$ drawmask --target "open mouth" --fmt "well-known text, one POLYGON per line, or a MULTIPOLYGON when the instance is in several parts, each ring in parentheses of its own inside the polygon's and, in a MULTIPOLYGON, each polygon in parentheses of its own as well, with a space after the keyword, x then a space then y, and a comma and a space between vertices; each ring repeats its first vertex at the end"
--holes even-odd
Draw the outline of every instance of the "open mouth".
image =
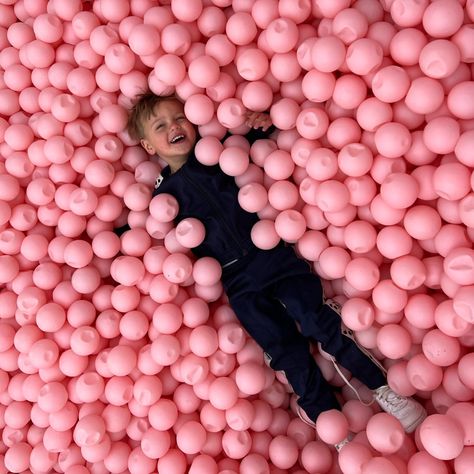
POLYGON ((181 142, 186 139, 184 134, 179 134, 172 138, 170 141, 171 144, 176 144, 181 142))

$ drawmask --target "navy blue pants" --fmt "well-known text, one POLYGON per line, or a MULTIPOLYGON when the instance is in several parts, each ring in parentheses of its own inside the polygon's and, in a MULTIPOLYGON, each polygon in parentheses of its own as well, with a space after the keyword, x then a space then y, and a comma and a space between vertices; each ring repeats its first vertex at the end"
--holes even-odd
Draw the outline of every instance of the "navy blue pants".
POLYGON ((326 352, 334 356, 338 363, 349 371, 369 388, 374 389, 386 383, 384 374, 357 346, 352 340, 341 333, 341 320, 339 314, 323 303, 323 293, 319 277, 312 272, 307 262, 298 258, 291 247, 280 246, 269 251, 257 251, 223 272, 223 281, 231 306, 245 329, 271 358, 271 367, 275 370, 284 372, 295 393, 299 396, 298 403, 313 421, 323 411, 334 408, 340 408, 332 388, 324 378, 310 351, 310 340, 318 341, 326 352), (299 331, 296 322, 301 326, 299 331))

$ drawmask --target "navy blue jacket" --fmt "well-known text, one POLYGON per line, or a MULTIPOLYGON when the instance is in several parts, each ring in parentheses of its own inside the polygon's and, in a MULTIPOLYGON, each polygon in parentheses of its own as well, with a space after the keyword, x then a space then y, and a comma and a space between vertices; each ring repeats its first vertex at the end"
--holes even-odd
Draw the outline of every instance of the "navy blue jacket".
MULTIPOLYGON (((209 166, 201 164, 192 152, 187 161, 179 170, 172 174, 168 166, 163 169, 153 194, 169 193, 177 199, 179 206, 179 212, 175 220, 176 224, 185 218, 192 217, 199 219, 205 225, 206 233, 204 241, 197 247, 191 250, 197 257, 210 256, 219 261, 224 268, 255 250, 250 235, 252 227, 258 220, 257 214, 247 212, 240 207, 238 200, 238 188, 233 177, 226 175, 221 169, 219 165, 209 166)), ((246 137, 250 143, 260 138, 266 138, 272 129, 265 133, 259 130, 252 130, 246 137)))

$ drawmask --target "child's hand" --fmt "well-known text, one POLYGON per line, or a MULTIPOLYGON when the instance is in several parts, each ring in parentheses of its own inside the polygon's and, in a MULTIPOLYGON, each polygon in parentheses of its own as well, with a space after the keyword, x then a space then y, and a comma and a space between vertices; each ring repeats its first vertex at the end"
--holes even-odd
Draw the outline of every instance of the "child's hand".
POLYGON ((246 117, 247 115, 246 124, 250 127, 255 129, 260 128, 264 131, 268 130, 268 129, 272 124, 271 118, 270 118, 269 114, 260 112, 256 112, 248 111, 246 117))

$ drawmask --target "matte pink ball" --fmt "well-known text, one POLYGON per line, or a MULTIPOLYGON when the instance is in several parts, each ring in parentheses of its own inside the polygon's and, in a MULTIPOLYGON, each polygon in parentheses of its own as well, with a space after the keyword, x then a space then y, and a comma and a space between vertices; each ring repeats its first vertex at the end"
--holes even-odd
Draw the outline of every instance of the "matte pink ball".
POLYGON ((257 28, 255 22, 250 14, 244 11, 240 11, 231 15, 226 24, 226 34, 231 41, 236 45, 246 45, 252 42, 257 34, 257 28))
POLYGON ((247 169, 249 165, 249 160, 248 153, 240 147, 234 146, 229 146, 222 151, 219 158, 219 164, 221 168, 227 175, 232 176, 239 176, 243 174, 247 169))
POLYGON ((324 72, 332 72, 338 69, 344 62, 346 53, 346 49, 343 41, 339 38, 335 36, 327 36, 316 39, 311 49, 311 58, 313 66, 319 71, 324 72))
POLYGON ((369 420, 366 431, 368 439, 372 447, 381 453, 386 454, 396 453, 401 447, 405 438, 405 433, 399 421, 392 416, 386 413, 377 413, 369 420))
POLYGON ((391 207, 397 209, 404 209, 410 207, 415 202, 418 197, 419 187, 416 179, 410 175, 403 173, 391 173, 382 183, 380 189, 380 194, 383 200, 391 207))
POLYGON ((380 352, 386 357, 393 359, 400 359, 407 355, 411 349, 412 345, 412 340, 408 331, 400 325, 394 324, 387 324, 380 328, 377 334, 377 346, 380 352))
POLYGON ((341 316, 346 326, 353 330, 358 331, 368 329, 374 321, 374 309, 368 301, 360 298, 350 298, 343 306, 341 312, 341 316))
POLYGON ((410 132, 406 126, 400 123, 392 122, 388 122, 382 125, 376 130, 374 138, 376 147, 379 153, 390 158, 396 158, 405 154, 410 148, 412 141, 410 132))
POLYGON ((399 257, 392 262, 390 269, 390 274, 394 283, 402 289, 411 290, 418 288, 425 282, 426 276, 426 268, 420 259, 410 255, 406 255, 399 257))
POLYGON ((387 459, 383 457, 374 457, 366 462, 362 467, 361 474, 374 474, 382 472, 386 474, 395 474, 399 471, 392 462, 387 459))
POLYGON ((461 318, 467 322, 472 324, 474 320, 474 297, 472 291, 474 288, 471 284, 470 286, 463 286, 458 289, 455 294, 453 298, 453 308, 457 315, 461 318))
POLYGON ((440 38, 448 37, 454 34, 462 25, 464 16, 462 7, 458 2, 451 0, 442 0, 438 5, 430 4, 426 9, 423 15, 422 23, 425 30, 431 37, 440 38))
POLYGON ((422 354, 418 354, 411 358, 408 362, 406 369, 407 376, 411 384, 418 390, 435 390, 440 384, 443 377, 443 372, 441 368, 432 363, 422 354))
POLYGON ((176 434, 176 443, 181 452, 188 454, 195 454, 200 451, 206 441, 206 431, 202 425, 196 421, 188 421, 181 426, 176 434))
POLYGON ((453 86, 448 94, 447 104, 450 111, 457 117, 463 119, 472 119, 474 116, 474 109, 471 102, 467 99, 471 96, 474 89, 474 81, 463 81, 453 86))
POLYGON ((101 442, 105 434, 105 424, 104 419, 100 416, 95 414, 91 414, 85 416, 78 421, 74 429, 74 440, 77 445, 81 447, 84 446, 94 446, 101 442))
POLYGON ((216 408, 223 410, 229 409, 237 402, 238 396, 238 391, 236 383, 232 379, 228 377, 217 377, 211 384, 209 388, 209 400, 212 405, 216 408))
POLYGON ((383 50, 380 44, 374 40, 367 38, 360 38, 351 43, 347 49, 346 58, 346 63, 350 71, 358 75, 366 75, 376 70, 381 65, 383 57, 383 50))
POLYGON ((179 358, 180 354, 180 342, 176 337, 172 335, 162 334, 157 337, 153 342, 151 348, 151 353, 153 360, 159 364, 164 366, 168 366, 172 364, 179 358))
POLYGON ((189 257, 181 253, 174 253, 166 258, 163 263, 163 274, 166 278, 166 279, 172 283, 183 283, 191 276, 192 272, 192 263, 189 257))
POLYGON ((212 118, 214 114, 214 105, 211 99, 206 96, 202 94, 196 94, 191 96, 186 100, 185 107, 185 113, 188 119, 193 123, 197 125, 203 125, 209 122, 212 118))
POLYGON ((341 411, 333 409, 324 412, 319 415, 316 421, 316 431, 321 440, 328 444, 335 444, 346 438, 348 434, 348 427, 349 427, 347 419, 341 411))
POLYGON ((194 279, 196 283, 207 286, 215 284, 220 280, 222 274, 222 270, 220 265, 216 260, 211 257, 203 257, 194 262, 192 274, 194 279))
POLYGON ((420 53, 419 62, 420 68, 426 76, 437 79, 448 77, 456 71, 461 61, 461 53, 458 47, 451 41, 442 39, 438 39, 430 42, 424 46, 420 53))
POLYGON ((252 228, 251 233, 251 237, 252 241, 258 248, 263 249, 269 249, 273 248, 277 245, 280 240, 280 236, 276 231, 274 221, 267 219, 262 219, 255 224, 252 228))
POLYGON ((325 212, 335 212, 340 211, 345 208, 349 201, 349 192, 346 186, 341 182, 334 180, 328 180, 321 183, 317 189, 316 197, 319 208, 325 212))
POLYGON ((423 338, 422 347, 423 352, 428 359, 433 363, 440 366, 445 367, 449 366, 458 361, 461 348, 458 339, 445 334, 438 329, 433 329, 426 334, 423 338))
POLYGON ((297 211, 293 210, 284 210, 279 214, 275 220, 275 229, 277 233, 280 237, 288 242, 296 242, 304 233, 306 229, 306 223, 305 219, 303 215, 297 211))
POLYGON ((218 63, 210 56, 202 55, 192 61, 191 62, 188 67, 188 75, 193 84, 203 88, 210 87, 218 81, 220 71, 218 63))
POLYGON ((298 447, 295 440, 289 437, 282 435, 278 435, 270 441, 269 450, 269 455, 270 459, 274 465, 281 469, 289 469, 295 464, 298 458, 298 447))
POLYGON ((372 80, 372 89, 374 96, 383 102, 388 103, 393 103, 403 99, 408 91, 411 81, 406 71, 402 67, 396 66, 386 66, 388 67, 381 68, 374 76, 372 80))
POLYGON ((285 53, 291 50, 296 44, 298 40, 298 28, 294 21, 288 18, 278 18, 269 23, 265 31, 266 33, 266 38, 269 46, 275 53, 285 53))
POLYGON ((154 72, 157 79, 158 79, 167 85, 174 86, 178 84, 185 78, 186 72, 186 66, 181 58, 173 54, 165 54, 159 58, 155 64, 154 72))
POLYGON ((460 247, 449 252, 444 261, 443 266, 446 275, 459 285, 470 285, 474 284, 474 250, 464 247, 460 247))
POLYGON ((418 77, 413 80, 407 93, 405 99, 405 103, 411 111, 420 114, 426 114, 431 113, 438 109, 443 102, 444 96, 444 90, 439 81, 429 77, 418 77))
POLYGON ((320 138, 325 134, 328 129, 329 123, 329 119, 325 111, 319 108, 311 107, 302 110, 298 115, 296 122, 296 127, 300 135, 304 138, 310 139, 312 140, 320 138))
POLYGON ((347 265, 345 271, 345 277, 348 283, 356 289, 360 291, 367 291, 373 289, 379 281, 380 277, 380 272, 377 264, 370 259, 365 257, 359 257, 350 261, 347 265))
POLYGON ((176 227, 176 238, 178 242, 182 245, 187 248, 192 248, 196 247, 202 243, 205 237, 205 229, 203 224, 198 220, 194 218, 186 218, 181 221, 176 227))
POLYGON ((372 458, 372 454, 369 447, 356 441, 354 441, 343 447, 339 454, 338 459, 339 467, 347 474, 355 474, 361 471, 362 466, 372 458))
POLYGON ((422 424, 419 431, 420 440, 427 452, 437 459, 446 460, 455 459, 461 452, 463 448, 463 434, 462 429, 456 421, 447 415, 435 414, 429 416, 422 424))
POLYGON ((373 163, 373 158, 372 153, 368 147, 362 144, 356 143, 350 143, 352 144, 345 145, 339 152, 337 157, 339 169, 348 176, 358 177, 367 174, 371 168, 373 163))

